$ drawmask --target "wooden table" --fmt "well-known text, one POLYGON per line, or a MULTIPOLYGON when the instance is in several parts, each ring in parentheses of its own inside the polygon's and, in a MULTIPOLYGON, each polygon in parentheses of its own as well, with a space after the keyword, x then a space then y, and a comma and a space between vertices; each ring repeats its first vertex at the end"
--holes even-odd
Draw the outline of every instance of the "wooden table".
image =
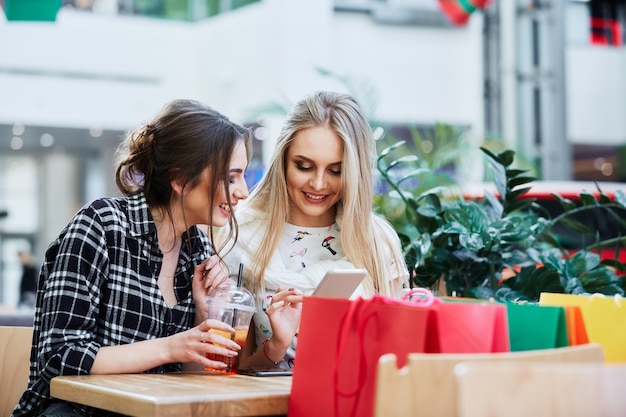
POLYGON ((205 373, 189 373, 153 374, 133 374, 62 376, 53 378, 51 382, 51 395, 57 398, 133 416, 194 416, 232 416, 287 415, 292 376, 268 377, 258 377, 239 375, 213 375, 205 373))

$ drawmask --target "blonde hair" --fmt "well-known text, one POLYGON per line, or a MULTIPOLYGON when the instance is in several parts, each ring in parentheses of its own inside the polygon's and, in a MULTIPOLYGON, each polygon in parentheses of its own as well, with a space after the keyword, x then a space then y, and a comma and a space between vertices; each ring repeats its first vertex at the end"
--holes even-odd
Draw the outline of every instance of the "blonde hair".
POLYGON ((256 217, 261 219, 266 228, 264 232, 263 243, 252 256, 250 265, 246 266, 246 283, 254 292, 264 286, 264 272, 279 243, 289 212, 289 200, 285 178, 286 172, 285 156, 297 133, 304 129, 321 126, 331 128, 343 142, 344 146, 341 175, 343 196, 337 207, 337 213, 343 212, 340 230, 343 249, 349 261, 359 268, 366 268, 371 279, 363 282, 367 295, 378 293, 393 295, 389 281, 396 277, 403 277, 407 274, 398 236, 387 221, 372 211, 373 186, 373 172, 376 149, 370 126, 356 101, 350 95, 331 92, 319 91, 307 96, 295 104, 288 115, 280 133, 267 172, 251 193, 244 205, 253 210, 256 217))

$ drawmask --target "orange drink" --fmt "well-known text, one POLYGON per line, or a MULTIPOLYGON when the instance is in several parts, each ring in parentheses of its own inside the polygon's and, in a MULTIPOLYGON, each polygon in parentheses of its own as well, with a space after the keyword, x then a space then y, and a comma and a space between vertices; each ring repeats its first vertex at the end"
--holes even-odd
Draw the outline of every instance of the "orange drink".
MULTIPOLYGON (((251 320, 255 312, 255 304, 254 297, 249 291, 242 287, 225 286, 221 286, 207 299, 208 319, 217 320, 227 324, 235 330, 235 332, 227 332, 211 328, 208 332, 217 334, 233 341, 243 347, 246 341, 251 320)), ((204 369, 226 374, 234 374, 238 371, 240 359, 239 356, 231 357, 213 354, 207 354, 207 359, 223 362, 227 365, 225 369, 218 369, 207 367, 204 369)))
MULTIPOLYGON (((205 370, 215 371, 226 374, 236 374, 239 367, 239 356, 231 357, 209 353, 205 356, 211 360, 223 362, 227 364, 227 367, 222 369, 205 367, 205 370)), ((208 332, 218 334, 226 338, 233 340, 243 348, 246 341, 249 328, 247 327, 236 327, 234 335, 233 333, 215 329, 210 329, 208 332)), ((215 345, 223 347, 222 345, 217 344, 215 345)))

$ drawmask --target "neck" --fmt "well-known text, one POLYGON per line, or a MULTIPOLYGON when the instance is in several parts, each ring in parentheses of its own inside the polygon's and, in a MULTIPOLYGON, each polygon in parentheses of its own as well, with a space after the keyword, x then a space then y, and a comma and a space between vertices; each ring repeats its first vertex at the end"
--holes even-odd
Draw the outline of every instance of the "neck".
POLYGON ((167 253, 175 249, 180 246, 180 237, 184 231, 183 222, 177 221, 176 218, 170 218, 164 210, 151 209, 152 214, 157 231, 157 238, 159 247, 163 253, 167 253))

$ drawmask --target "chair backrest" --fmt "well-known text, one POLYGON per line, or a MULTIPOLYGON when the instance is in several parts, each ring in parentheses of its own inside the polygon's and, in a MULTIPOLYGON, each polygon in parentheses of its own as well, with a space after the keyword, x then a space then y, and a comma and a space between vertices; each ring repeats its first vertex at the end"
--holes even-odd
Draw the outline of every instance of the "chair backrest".
POLYGON ((393 354, 382 355, 379 360, 377 370, 374 412, 375 417, 409 416, 456 417, 456 389, 453 369, 459 362, 499 362, 503 361, 524 362, 581 362, 604 363, 604 354, 602 348, 597 343, 559 348, 499 353, 471 354, 435 354, 413 353, 408 356, 406 366, 401 369, 397 369, 397 357, 393 354))
POLYGON ((626 380, 626 365, 622 364, 556 363, 534 363, 530 364, 510 363, 501 364, 487 363, 461 363, 455 367, 455 377, 457 385, 458 417, 480 417, 496 415, 504 415, 508 417, 589 417, 620 417, 626 415, 626 397, 623 392, 623 387, 626 380))
POLYGON ((19 398, 27 387, 28 381, 31 348, 33 331, 32 327, 10 326, 0 326, 0 417, 10 416, 19 398))

